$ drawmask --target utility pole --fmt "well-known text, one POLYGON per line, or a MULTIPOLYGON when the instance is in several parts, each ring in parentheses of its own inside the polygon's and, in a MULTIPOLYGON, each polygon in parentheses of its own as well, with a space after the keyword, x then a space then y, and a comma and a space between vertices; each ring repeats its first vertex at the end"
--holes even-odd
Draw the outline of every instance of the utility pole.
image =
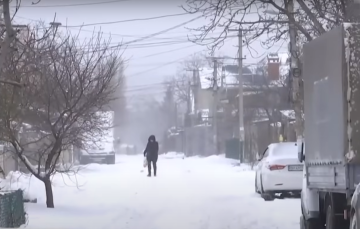
POLYGON ((238 58, 237 56, 238 64, 238 83, 239 83, 238 87, 238 91, 239 95, 238 94, 239 100, 238 108, 239 122, 239 139, 240 143, 239 156, 240 162, 241 164, 244 160, 244 115, 243 96, 243 71, 242 73, 243 67, 243 52, 242 54, 243 44, 242 40, 243 38, 243 31, 241 27, 240 26, 238 30, 228 30, 231 31, 238 31, 238 58))
MULTIPOLYGON (((191 80, 188 80, 187 97, 187 112, 190 113, 191 107, 191 80)), ((195 82, 197 71, 199 70, 195 69, 185 69, 185 71, 191 71, 193 73, 192 78, 194 82, 194 84, 197 82, 195 82)))
POLYGON ((218 89, 218 59, 223 59, 225 58, 217 57, 210 57, 213 63, 213 77, 211 78, 207 78, 212 82, 212 86, 214 101, 213 99, 212 118, 213 136, 215 152, 218 153, 218 114, 218 104, 219 100, 218 89))
POLYGON ((216 154, 219 153, 218 150, 218 118, 217 114, 218 102, 218 78, 218 72, 217 74, 218 67, 218 63, 217 59, 213 59, 214 64, 213 79, 213 93, 214 99, 213 108, 213 112, 212 116, 213 120, 213 128, 214 134, 215 150, 216 154))
POLYGON ((177 102, 174 102, 174 122, 176 129, 178 126, 178 106, 177 102))
POLYGON ((291 74, 293 85, 293 97, 295 116, 295 129, 298 143, 303 140, 303 130, 302 107, 302 103, 300 83, 301 81, 301 71, 299 67, 298 52, 297 43, 297 33, 294 18, 294 0, 289 0, 287 10, 289 13, 289 31, 290 43, 289 47, 290 55, 290 64, 291 74))

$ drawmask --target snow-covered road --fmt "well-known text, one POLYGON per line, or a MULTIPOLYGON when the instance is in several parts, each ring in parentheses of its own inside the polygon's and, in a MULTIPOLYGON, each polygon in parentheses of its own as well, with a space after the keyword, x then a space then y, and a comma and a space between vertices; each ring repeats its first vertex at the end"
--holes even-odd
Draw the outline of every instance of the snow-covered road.
POLYGON ((29 219, 28 228, 47 229, 55 228, 60 229, 80 228, 95 229, 105 228, 128 229, 259 229, 299 229, 300 203, 299 199, 276 200, 272 202, 266 202, 254 193, 254 172, 241 167, 235 167, 226 159, 215 156, 203 159, 197 158, 188 158, 184 160, 180 158, 160 158, 158 164, 158 177, 147 178, 145 171, 141 172, 142 156, 121 156, 116 165, 90 165, 77 176, 79 188, 75 188, 75 177, 71 178, 74 182, 70 182, 68 178, 64 178, 66 185, 61 177, 57 176, 54 180, 55 209, 46 209, 43 186, 32 177, 29 191, 38 197, 38 204, 26 204, 29 219))

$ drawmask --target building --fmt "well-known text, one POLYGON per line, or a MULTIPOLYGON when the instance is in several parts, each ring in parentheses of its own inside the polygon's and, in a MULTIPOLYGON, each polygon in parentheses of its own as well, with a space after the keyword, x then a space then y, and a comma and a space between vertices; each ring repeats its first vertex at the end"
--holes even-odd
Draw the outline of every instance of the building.
MULTIPOLYGON (((291 89, 288 75, 289 73, 289 59, 287 54, 279 53, 271 53, 255 65, 243 68, 243 94, 245 138, 244 147, 248 155, 244 155, 246 160, 251 161, 255 159, 255 154, 263 150, 270 142, 276 142, 280 139, 289 140, 293 140, 294 135, 293 126, 293 117, 284 114, 289 114, 291 110, 291 89)), ((191 106, 190 113, 185 119, 186 132, 197 132, 197 134, 190 134, 186 141, 189 146, 190 142, 205 142, 207 154, 212 154, 229 152, 228 142, 231 141, 239 142, 239 96, 238 65, 221 65, 217 70, 217 77, 214 81, 214 69, 210 68, 204 68, 198 71, 192 80, 191 89, 191 106), (219 100, 216 103, 215 97, 216 92, 219 100), (213 89, 216 83, 217 92, 213 89)), ((239 158, 240 148, 234 148, 229 150, 235 152, 229 157, 239 158)), ((195 146, 196 150, 202 147, 195 146)))

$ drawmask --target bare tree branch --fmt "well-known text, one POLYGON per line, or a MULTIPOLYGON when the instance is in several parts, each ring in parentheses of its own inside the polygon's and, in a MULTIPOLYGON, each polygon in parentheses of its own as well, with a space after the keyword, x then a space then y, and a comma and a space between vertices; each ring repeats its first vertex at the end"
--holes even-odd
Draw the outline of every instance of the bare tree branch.
POLYGON ((78 35, 73 35, 69 33, 59 34, 55 30, 49 34, 48 30, 40 26, 40 28, 34 28, 25 36, 21 39, 15 53, 5 60, 7 66, 4 70, 5 79, 27 85, 20 90, 7 84, 0 85, 0 89, 3 95, 0 99, 0 104, 3 110, 0 114, 2 136, 1 140, 8 142, 14 147, 14 154, 31 173, 45 184, 48 207, 54 207, 54 203, 51 182, 51 177, 56 173, 76 174, 77 168, 72 165, 68 166, 63 166, 62 155, 80 142, 85 144, 80 144, 84 150, 92 143, 96 144, 109 124, 102 116, 102 111, 108 110, 111 103, 117 99, 116 94, 123 78, 121 52, 120 48, 110 47, 110 40, 104 40, 100 33, 94 33, 90 40, 80 42, 78 35))
POLYGON ((287 0, 276 1, 270 0, 187 0, 183 8, 186 12, 202 14, 209 23, 201 27, 189 29, 193 34, 188 38, 195 43, 208 46, 213 53, 215 49, 222 45, 224 41, 228 38, 229 29, 235 27, 240 27, 247 30, 244 34, 245 43, 249 49, 253 41, 260 38, 263 45, 267 48, 272 47, 274 43, 287 38, 289 19, 293 22, 300 33, 300 40, 309 41, 339 24, 343 20, 345 12, 345 6, 344 1, 340 0, 330 1, 317 1, 313 0, 305 2, 301 0, 294 13, 287 11, 287 0), (216 30, 220 30, 220 35, 212 39, 206 39, 216 30))

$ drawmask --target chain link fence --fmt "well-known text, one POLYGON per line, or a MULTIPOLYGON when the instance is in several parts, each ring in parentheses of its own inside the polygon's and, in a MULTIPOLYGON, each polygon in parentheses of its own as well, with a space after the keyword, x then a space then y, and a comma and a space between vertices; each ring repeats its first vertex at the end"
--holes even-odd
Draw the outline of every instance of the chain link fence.
POLYGON ((17 228, 26 223, 26 215, 24 207, 23 192, 23 191, 19 189, 20 190, 14 191, 1 191, 0 194, 0 228, 17 228))

